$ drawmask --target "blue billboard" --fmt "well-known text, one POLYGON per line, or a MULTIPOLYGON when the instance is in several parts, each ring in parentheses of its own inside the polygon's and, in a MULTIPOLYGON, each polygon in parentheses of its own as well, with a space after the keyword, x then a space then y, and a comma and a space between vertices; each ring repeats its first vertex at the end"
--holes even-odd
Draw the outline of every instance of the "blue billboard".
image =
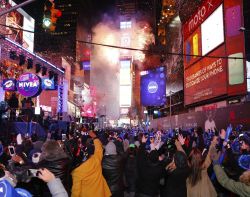
POLYGON ((8 91, 16 91, 16 80, 11 78, 7 78, 9 79, 4 79, 2 84, 3 88, 3 90, 8 91))
POLYGON ((141 87, 140 91, 141 99, 141 104, 144 106, 161 106, 165 104, 166 102, 166 78, 165 67, 159 67, 159 68, 152 70, 145 71, 141 72, 141 87))

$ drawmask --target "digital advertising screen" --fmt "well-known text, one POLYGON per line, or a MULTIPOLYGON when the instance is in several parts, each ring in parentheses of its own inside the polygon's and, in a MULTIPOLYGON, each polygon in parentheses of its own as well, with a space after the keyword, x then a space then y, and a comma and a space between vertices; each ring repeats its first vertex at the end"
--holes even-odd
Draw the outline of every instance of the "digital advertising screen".
POLYGON ((3 88, 3 90, 8 91, 16 91, 16 80, 11 78, 7 79, 4 79, 2 84, 3 88))
MULTIPOLYGON (((204 58, 199 61, 192 66, 186 69, 184 75, 185 102, 186 106, 187 105, 205 100, 219 96, 227 93, 227 75, 226 60, 222 58, 204 58)), ((210 55, 217 56, 223 54, 225 55, 225 50, 223 46, 221 46, 210 55)))
POLYGON ((90 71, 90 66, 91 68, 90 61, 83 61, 81 62, 82 66, 82 69, 85 71, 90 71))
MULTIPOLYGON (((22 9, 20 8, 18 9, 13 11, 7 14, 6 19, 6 24, 7 28, 6 28, 8 36, 10 39, 20 44, 25 48, 32 52, 33 52, 34 48, 34 33, 32 33, 35 29, 35 20, 22 9), (24 29, 29 31, 19 31, 18 28, 24 29), (13 27, 18 29, 9 28, 8 26, 13 27), (27 32, 30 31, 32 32, 27 32)), ((15 1, 11 0, 8 0, 8 5, 12 7, 17 5, 15 1)))
POLYGON ((183 50, 186 55, 184 58, 184 95, 185 105, 189 105, 199 103, 199 102, 223 96, 241 95, 246 94, 247 90, 246 80, 244 74, 246 71, 246 62, 243 61, 245 55, 244 44, 244 32, 239 31, 242 23, 243 25, 243 15, 242 11, 243 1, 241 0, 236 1, 216 0, 204 0, 191 17, 183 24, 183 50))
POLYGON ((141 85, 140 89, 141 103, 144 106, 161 106, 165 104, 166 102, 166 77, 165 68, 163 67, 159 67, 159 68, 152 70, 145 71, 141 73, 141 85))
POLYGON ((202 55, 205 55, 211 51, 224 42, 224 32, 223 13, 223 6, 221 5, 202 23, 201 27, 202 43, 202 55), (211 32, 212 29, 212 34, 211 32))
POLYGON ((56 88, 55 87, 55 83, 53 79, 45 78, 43 78, 42 81, 42 89, 45 90, 55 90, 56 88))

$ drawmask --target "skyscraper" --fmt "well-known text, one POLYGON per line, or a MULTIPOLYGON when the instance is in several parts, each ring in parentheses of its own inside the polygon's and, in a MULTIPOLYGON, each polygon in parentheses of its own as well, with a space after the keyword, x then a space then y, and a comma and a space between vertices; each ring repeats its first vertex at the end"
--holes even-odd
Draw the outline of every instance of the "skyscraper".
POLYGON ((75 58, 76 54, 76 32, 78 15, 79 1, 75 0, 54 0, 55 8, 60 10, 62 12, 62 16, 57 19, 55 31, 49 31, 43 28, 42 25, 43 11, 42 9, 40 15, 36 17, 40 18, 39 19, 36 28, 37 32, 41 32, 35 36, 35 51, 40 52, 52 52, 60 54, 63 56, 69 56, 75 58))

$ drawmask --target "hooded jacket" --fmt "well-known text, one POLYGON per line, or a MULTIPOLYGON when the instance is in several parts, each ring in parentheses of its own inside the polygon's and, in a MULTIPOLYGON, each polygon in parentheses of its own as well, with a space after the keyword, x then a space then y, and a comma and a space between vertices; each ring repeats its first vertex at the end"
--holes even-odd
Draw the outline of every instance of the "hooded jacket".
POLYGON ((156 196, 159 194, 160 180, 163 176, 164 172, 164 164, 157 160, 157 155, 156 153, 152 151, 155 154, 147 154, 146 150, 145 149, 146 144, 142 143, 139 149, 137 157, 137 173, 138 171, 137 187, 136 191, 137 193, 146 195, 151 196, 156 196))
POLYGON ((73 170, 72 175, 73 180, 72 193, 71 197, 94 197, 92 196, 99 197, 110 197, 111 193, 107 184, 107 183, 102 174, 102 167, 101 163, 103 156, 103 151, 101 142, 97 139, 95 139, 94 142, 95 150, 93 155, 87 160, 78 167, 77 168, 73 170))

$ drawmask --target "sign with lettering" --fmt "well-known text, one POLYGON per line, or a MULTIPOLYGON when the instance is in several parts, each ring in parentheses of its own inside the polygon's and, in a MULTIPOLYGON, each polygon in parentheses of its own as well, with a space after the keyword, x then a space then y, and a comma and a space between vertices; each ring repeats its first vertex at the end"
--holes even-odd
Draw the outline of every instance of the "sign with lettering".
MULTIPOLYGON (((190 104, 217 97, 223 95, 227 93, 227 75, 226 60, 218 57, 219 58, 204 58, 185 70, 184 77, 185 105, 190 105, 190 104)), ((218 56, 219 54, 223 56, 225 55, 225 49, 223 45, 210 54, 213 56, 218 56)))
POLYGON ((17 84, 17 89, 20 94, 26 97, 32 97, 36 96, 40 93, 41 89, 41 82, 40 77, 32 73, 25 73, 20 76, 18 81, 17 84))
POLYGON ((184 40, 186 40, 203 22, 215 11, 218 6, 222 4, 223 0, 205 0, 202 4, 197 10, 190 18, 185 24, 184 22, 183 30, 184 40))
POLYGON ((3 86, 3 90, 8 91, 15 91, 16 89, 16 80, 11 78, 7 78, 9 79, 4 79, 2 84, 3 86))

